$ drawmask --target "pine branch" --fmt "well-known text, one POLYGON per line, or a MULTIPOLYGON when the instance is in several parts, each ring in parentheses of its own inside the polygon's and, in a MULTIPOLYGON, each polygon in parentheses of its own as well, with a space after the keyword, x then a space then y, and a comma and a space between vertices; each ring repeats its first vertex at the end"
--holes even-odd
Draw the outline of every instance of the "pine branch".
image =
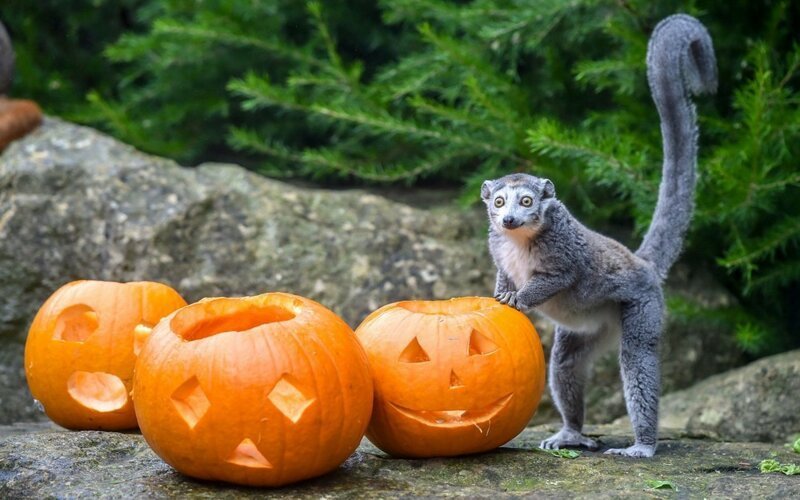
POLYGON ((753 278, 749 280, 745 289, 745 293, 749 294, 755 291, 778 290, 781 288, 800 281, 800 260, 794 260, 785 262, 780 261, 776 262, 764 272, 758 274, 753 278))
POLYGON ((497 88, 499 92, 507 93, 507 97, 513 99, 519 91, 507 79, 499 75, 495 68, 489 64, 479 56, 480 50, 476 47, 471 47, 464 43, 442 34, 436 33, 430 24, 421 24, 418 29, 423 38, 444 54, 457 65, 469 69, 475 77, 487 82, 492 87, 497 88))
MULTIPOLYGON (((152 30, 154 35, 175 36, 235 46, 245 46, 254 48, 289 59, 301 62, 313 67, 321 67, 319 60, 309 54, 280 42, 247 35, 209 29, 198 25, 188 25, 169 19, 159 19, 154 22, 152 30)), ((119 51, 110 50, 109 54, 112 58, 116 55, 120 55, 119 51)))
POLYGON ((762 237, 752 238, 748 243, 736 248, 717 262, 728 268, 741 267, 759 260, 773 257, 776 251, 783 249, 790 243, 800 241, 800 217, 787 216, 769 227, 762 237))
MULTIPOLYGON (((389 183, 401 181, 409 182, 441 169, 463 157, 471 156, 472 152, 456 152, 452 154, 432 153, 412 163, 383 164, 356 160, 342 155, 340 151, 330 148, 308 149, 297 152, 283 145, 265 140, 252 130, 233 128, 229 137, 230 144, 238 149, 255 151, 267 156, 304 167, 306 173, 319 175, 320 171, 346 177, 354 177, 380 183, 389 183)), ((286 177, 288 173, 285 169, 264 167, 262 171, 286 177)))

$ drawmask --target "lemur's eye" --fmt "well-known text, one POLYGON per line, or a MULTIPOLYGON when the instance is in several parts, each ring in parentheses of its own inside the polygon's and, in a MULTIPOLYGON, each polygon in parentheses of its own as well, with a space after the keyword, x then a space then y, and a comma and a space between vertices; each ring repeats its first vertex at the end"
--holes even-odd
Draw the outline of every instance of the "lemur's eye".
POLYGON ((498 208, 504 206, 505 202, 503 198, 501 197, 497 197, 494 201, 494 206, 498 208))
POLYGON ((525 207, 529 207, 531 206, 533 201, 531 197, 529 196, 523 196, 520 200, 520 204, 525 207))

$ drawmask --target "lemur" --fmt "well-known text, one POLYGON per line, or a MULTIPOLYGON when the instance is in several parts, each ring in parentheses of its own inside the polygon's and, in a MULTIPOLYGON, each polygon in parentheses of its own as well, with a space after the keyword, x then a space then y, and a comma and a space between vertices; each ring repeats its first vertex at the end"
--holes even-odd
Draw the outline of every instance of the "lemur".
POLYGON ((678 255, 692 216, 696 178, 697 135, 696 114, 690 96, 716 92, 717 80, 716 60, 710 36, 702 24, 688 15, 676 14, 661 21, 653 31, 647 50, 647 75, 651 92, 660 116, 663 141, 663 171, 654 217, 639 249, 632 252, 618 242, 584 227, 556 197, 554 185, 550 180, 525 174, 514 174, 482 183, 481 194, 489 215, 489 249, 497 269, 494 297, 500 302, 522 310, 535 309, 557 323, 549 368, 549 379, 552 397, 563 419, 563 429, 540 443, 542 449, 580 446, 597 450, 597 442, 581 434, 584 421, 584 387, 592 360, 607 347, 619 340, 619 359, 627 409, 633 428, 636 442, 628 448, 610 449, 604 453, 634 457, 652 457, 656 451, 660 377, 658 348, 665 308, 662 283, 678 255))
POLYGON ((0 152, 11 142, 24 136, 38 126, 42 120, 42 111, 34 101, 8 98, 14 74, 14 53, 10 38, 3 24, 0 21, 0 152))

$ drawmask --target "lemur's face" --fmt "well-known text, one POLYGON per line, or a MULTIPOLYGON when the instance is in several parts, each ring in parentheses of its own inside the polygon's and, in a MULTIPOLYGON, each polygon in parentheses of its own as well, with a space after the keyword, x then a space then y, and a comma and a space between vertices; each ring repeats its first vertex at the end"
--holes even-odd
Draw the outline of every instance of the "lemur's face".
POLYGON ((525 174, 514 174, 495 180, 486 180, 481 189, 482 200, 486 203, 490 222, 499 232, 521 232, 525 231, 534 232, 540 227, 545 209, 555 195, 554 185, 551 181, 525 174))

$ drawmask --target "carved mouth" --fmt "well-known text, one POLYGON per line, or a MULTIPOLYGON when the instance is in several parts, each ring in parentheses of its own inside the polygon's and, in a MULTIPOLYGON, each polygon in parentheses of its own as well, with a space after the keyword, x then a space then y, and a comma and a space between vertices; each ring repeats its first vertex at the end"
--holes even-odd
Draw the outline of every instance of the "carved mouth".
POLYGON ((501 410, 507 406, 513 396, 513 392, 482 408, 465 410, 413 410, 390 402, 389 404, 400 413, 425 425, 450 428, 455 427, 462 427, 466 425, 473 425, 479 427, 483 424, 491 421, 501 410))

